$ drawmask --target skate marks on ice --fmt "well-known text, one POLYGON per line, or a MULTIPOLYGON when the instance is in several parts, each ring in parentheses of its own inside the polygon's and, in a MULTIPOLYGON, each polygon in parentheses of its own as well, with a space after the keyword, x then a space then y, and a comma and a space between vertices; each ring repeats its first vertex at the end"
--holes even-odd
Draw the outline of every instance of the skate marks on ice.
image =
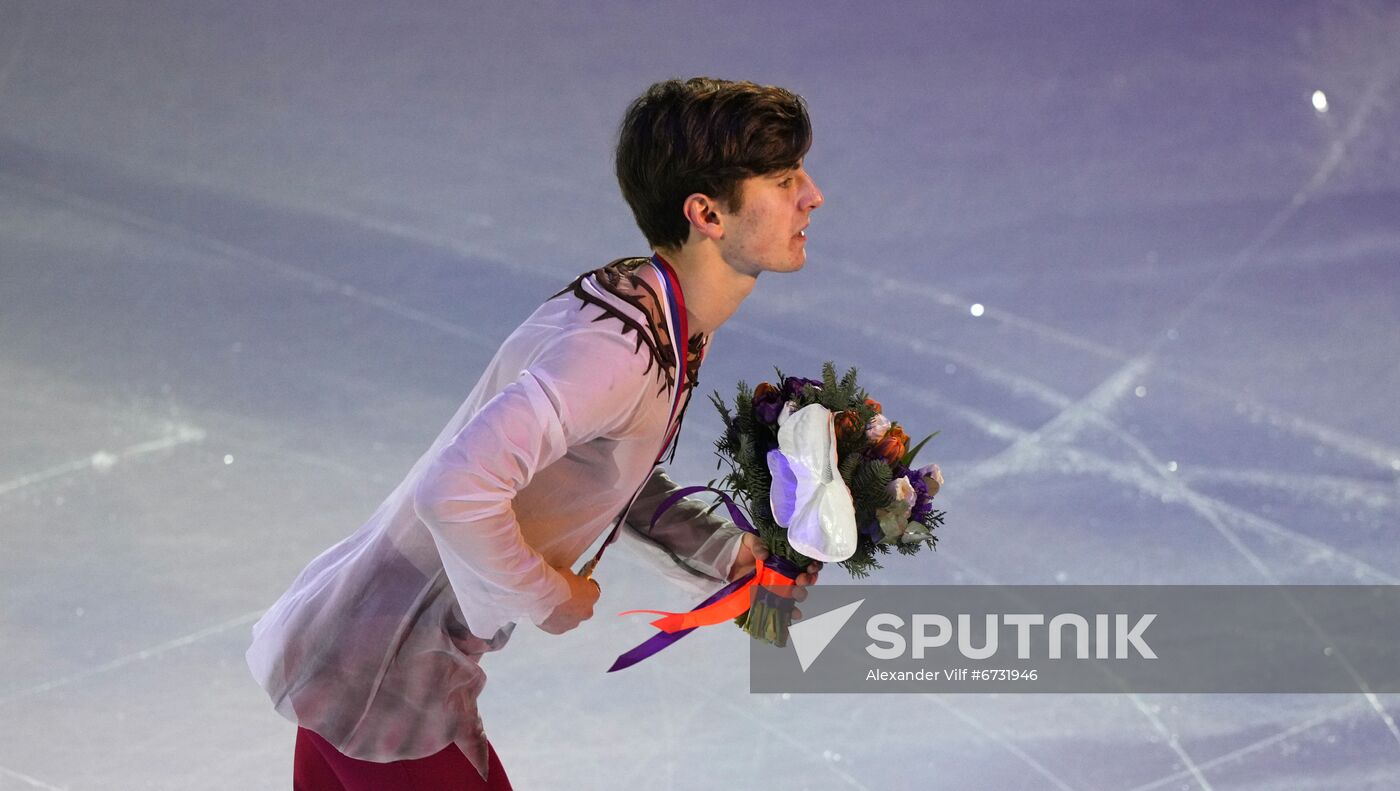
POLYGON ((166 436, 135 444, 115 451, 99 450, 90 455, 0 482, 0 497, 38 483, 90 470, 104 472, 120 462, 144 455, 167 450, 186 444, 202 442, 205 438, 205 432, 197 427, 175 424, 166 436))

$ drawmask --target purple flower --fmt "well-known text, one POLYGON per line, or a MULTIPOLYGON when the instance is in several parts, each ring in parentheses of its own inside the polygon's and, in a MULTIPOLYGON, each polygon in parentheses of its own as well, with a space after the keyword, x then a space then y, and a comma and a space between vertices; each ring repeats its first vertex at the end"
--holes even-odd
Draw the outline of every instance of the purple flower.
POLYGON ((788 377, 784 380, 783 389, 784 393, 788 399, 797 399, 801 397, 804 386, 809 385, 820 387, 822 383, 818 380, 796 377, 788 377))
POLYGON ((921 520, 933 511, 931 499, 920 497, 911 511, 911 521, 923 521, 921 520))
POLYGON ((874 543, 879 543, 883 536, 883 531, 879 522, 876 518, 872 520, 860 528, 860 532, 867 537, 874 543))
POLYGON ((906 475, 910 481, 916 493, 916 500, 911 511, 911 520, 918 521, 929 514, 932 510, 931 498, 927 479, 917 471, 906 471, 906 475))
POLYGON ((770 425, 776 423, 779 414, 786 399, 780 390, 765 382, 760 384, 754 391, 753 400, 754 415, 761 421, 770 425))

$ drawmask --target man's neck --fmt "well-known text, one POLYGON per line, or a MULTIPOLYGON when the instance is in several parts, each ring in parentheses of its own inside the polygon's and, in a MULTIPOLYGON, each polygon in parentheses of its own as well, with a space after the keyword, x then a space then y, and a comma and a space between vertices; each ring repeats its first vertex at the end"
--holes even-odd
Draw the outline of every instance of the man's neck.
POLYGON ((690 244, 679 250, 660 250, 656 251, 674 268, 683 293, 690 333, 708 335, 729 319, 752 290, 756 282, 756 277, 738 272, 728 265, 713 248, 702 244, 690 244))

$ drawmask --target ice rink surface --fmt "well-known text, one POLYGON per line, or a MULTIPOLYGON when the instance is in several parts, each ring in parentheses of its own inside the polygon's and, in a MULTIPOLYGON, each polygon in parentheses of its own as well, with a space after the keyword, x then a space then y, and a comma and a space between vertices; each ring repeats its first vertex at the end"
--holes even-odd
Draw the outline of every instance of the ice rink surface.
MULTIPOLYGON (((626 102, 657 78, 706 74, 785 85, 808 98, 817 135, 806 166, 824 191, 802 273, 767 277, 715 341, 700 393, 835 362, 855 366, 889 413, 916 429, 943 430, 924 456, 943 465, 948 521, 938 553, 890 564, 877 583, 1397 584, 1400 548, 1400 7, 1393 3, 483 3, 78 2, 0 0, 0 789, 253 789, 290 787, 293 727, 275 714, 242 663, 250 625, 310 559, 363 522, 455 410, 499 341, 539 303, 582 271, 646 249, 611 177, 611 138, 626 102)), ((621 550, 604 561, 599 616, 563 638, 524 628, 486 664, 485 724, 518 789, 1385 789, 1400 784, 1397 696, 749 695, 745 635, 717 626, 622 674, 602 671, 651 627, 612 614, 633 607, 688 608, 692 600, 621 550)), ((686 423, 675 474, 690 483, 713 477, 718 416, 698 399, 686 423)))

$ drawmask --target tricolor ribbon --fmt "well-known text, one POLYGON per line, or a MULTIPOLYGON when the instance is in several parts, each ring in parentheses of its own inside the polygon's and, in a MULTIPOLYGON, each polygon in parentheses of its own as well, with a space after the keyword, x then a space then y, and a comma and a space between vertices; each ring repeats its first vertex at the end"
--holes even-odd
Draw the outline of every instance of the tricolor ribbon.
MULTIPOLYGON (((651 610, 631 610, 619 614, 651 613, 663 616, 650 622, 661 631, 632 649, 620 655, 607 672, 612 672, 629 667, 669 646, 700 626, 711 625, 732 619, 749 611, 755 586, 792 586, 802 570, 788 558, 770 554, 761 566, 725 586, 688 612, 674 612, 651 610)), ((659 505, 652 519, 653 527, 662 514, 686 496, 703 491, 708 491, 719 495, 727 507, 735 525, 743 531, 757 535, 758 531, 752 526, 739 508, 725 492, 704 485, 680 488, 659 505)))
MULTIPOLYGON (((680 423, 678 417, 684 409, 688 346, 688 321, 683 294, 678 277, 670 264, 658 252, 649 260, 655 270, 664 296, 664 311, 676 363, 672 401, 668 426, 655 464, 661 464, 676 438, 680 423)), ((645 480, 634 492, 631 498, 616 519, 610 532, 592 558, 581 567, 578 574, 585 579, 590 579, 607 548, 616 540, 625 519, 645 484, 645 480)))
POLYGON ((677 362, 672 408, 668 428, 657 463, 659 464, 674 440, 679 428, 678 415, 683 408, 689 344, 688 317, 678 276, 668 261, 656 253, 651 260, 663 287, 669 328, 671 332, 672 349, 677 362))

